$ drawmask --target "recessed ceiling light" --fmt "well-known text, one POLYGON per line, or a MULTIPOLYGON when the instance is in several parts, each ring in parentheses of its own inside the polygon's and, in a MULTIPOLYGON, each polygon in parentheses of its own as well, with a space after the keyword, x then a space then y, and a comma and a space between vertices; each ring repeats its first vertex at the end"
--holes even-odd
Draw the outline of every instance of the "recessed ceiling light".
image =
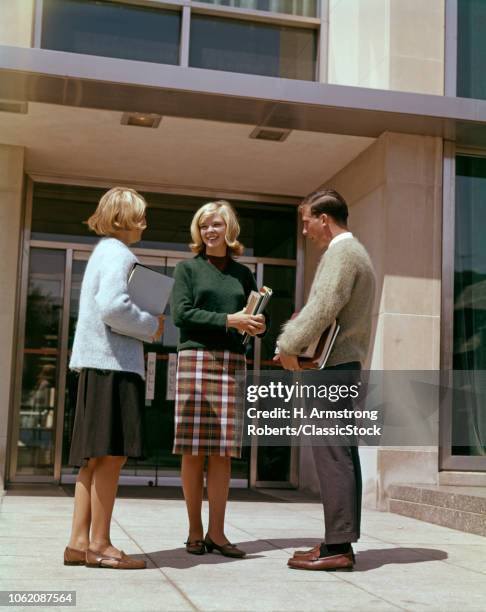
POLYGON ((162 118, 160 115, 156 114, 134 113, 123 113, 121 120, 121 124, 126 125, 139 127, 156 128, 158 127, 162 118))
POLYGON ((291 131, 292 130, 287 129, 268 127, 257 126, 250 134, 250 138, 259 139, 270 141, 279 142, 283 142, 287 138, 291 131))
POLYGON ((5 100, 0 100, 0 112, 6 112, 22 114, 28 114, 28 103, 26 102, 11 101, 5 100))

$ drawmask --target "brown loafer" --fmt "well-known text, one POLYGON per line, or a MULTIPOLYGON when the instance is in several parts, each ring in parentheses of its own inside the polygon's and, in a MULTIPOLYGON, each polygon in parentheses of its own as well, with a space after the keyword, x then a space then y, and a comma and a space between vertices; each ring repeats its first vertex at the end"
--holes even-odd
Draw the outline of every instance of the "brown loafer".
POLYGON ((317 545, 310 549, 306 550, 297 550, 293 553, 293 557, 298 557, 312 555, 318 554, 320 551, 320 544, 317 544, 317 545))
POLYGON ((189 554, 201 555, 205 554, 205 545, 203 540, 197 540, 191 541, 187 540, 185 543, 186 548, 186 552, 191 553, 189 554))
POLYGON ((86 563, 86 551, 79 550, 70 548, 71 547, 66 547, 64 553, 64 565, 71 566, 84 566, 86 563))
POLYGON ((245 556, 246 552, 242 550, 237 548, 237 546, 228 542, 227 544, 221 545, 216 544, 207 534, 204 540, 205 546, 209 553, 211 553, 215 550, 219 551, 223 556, 235 558, 241 558, 245 556))
POLYGON ((304 557, 290 558, 288 561, 288 566, 294 569, 321 571, 352 571, 354 566, 353 559, 353 552, 348 553, 319 557, 318 554, 312 556, 304 557))
POLYGON ((121 569, 146 569, 146 562, 143 560, 135 559, 127 555, 121 550, 121 557, 117 557, 101 553, 88 549, 86 553, 86 567, 121 569))

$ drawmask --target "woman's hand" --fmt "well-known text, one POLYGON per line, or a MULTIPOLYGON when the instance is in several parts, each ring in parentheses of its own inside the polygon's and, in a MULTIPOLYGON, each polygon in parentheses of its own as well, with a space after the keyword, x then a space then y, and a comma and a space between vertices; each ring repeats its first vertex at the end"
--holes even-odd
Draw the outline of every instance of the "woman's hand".
POLYGON ((165 317, 164 315, 160 315, 156 318, 158 318, 158 327, 156 332, 153 337, 153 341, 156 342, 160 341, 162 335, 164 330, 164 325, 165 317))
POLYGON ((227 324, 228 328, 232 327, 240 331, 245 332, 252 336, 263 333, 266 328, 265 319, 262 314, 254 315, 246 314, 243 309, 242 311, 227 315, 227 324))

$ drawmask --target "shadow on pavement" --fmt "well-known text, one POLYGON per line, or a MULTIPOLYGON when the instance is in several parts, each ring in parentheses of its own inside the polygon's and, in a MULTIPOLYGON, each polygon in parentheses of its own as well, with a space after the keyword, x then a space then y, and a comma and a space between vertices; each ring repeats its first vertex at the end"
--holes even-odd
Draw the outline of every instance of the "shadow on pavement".
MULTIPOLYGON (((224 563, 244 562, 248 560, 263 557, 261 553, 291 548, 290 556, 296 548, 306 549, 315 546, 319 541, 306 538, 298 539, 279 539, 238 542, 238 546, 247 552, 246 559, 234 559, 225 557, 218 553, 199 555, 189 555, 183 547, 146 553, 153 565, 149 564, 149 569, 166 568, 187 569, 200 565, 216 565, 224 563)), ((361 551, 356 554, 356 560, 355 571, 370 571, 386 565, 419 563, 429 561, 440 561, 448 558, 447 553, 439 549, 425 548, 415 548, 398 547, 400 548, 372 549, 361 551)), ((286 557, 271 557, 276 565, 286 565, 286 557)), ((144 558, 144 555, 132 555, 138 558, 144 558)))
POLYGON ((430 561, 442 561, 448 558, 448 554, 440 549, 424 548, 418 548, 396 547, 398 548, 372 549, 361 551, 356 554, 356 562, 354 571, 369 571, 386 565, 397 564, 405 564, 418 563, 430 561))

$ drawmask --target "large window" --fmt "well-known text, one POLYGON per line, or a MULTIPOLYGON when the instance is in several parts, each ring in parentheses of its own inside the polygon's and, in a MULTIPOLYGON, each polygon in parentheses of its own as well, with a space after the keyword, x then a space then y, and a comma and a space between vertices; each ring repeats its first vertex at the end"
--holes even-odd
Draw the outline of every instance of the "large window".
POLYGON ((455 265, 454 278, 453 369, 464 371, 462 385, 455 397, 452 419, 453 455, 486 455, 486 411, 484 400, 486 392, 483 372, 486 368, 486 242, 484 238, 484 229, 486 225, 486 158, 458 156, 456 163, 455 265))
POLYGON ((302 80, 316 80, 318 27, 320 22, 317 16, 317 0, 201 0, 208 6, 194 5, 184 15, 190 35, 182 40, 182 3, 174 2, 173 9, 107 0, 42 0, 41 48, 68 52, 156 63, 177 65, 189 55, 189 66, 209 69, 302 80), (249 10, 257 10, 281 13, 277 23, 253 21, 249 10), (302 16, 308 17, 306 27, 302 27, 302 16), (223 17, 221 7, 233 7, 234 11, 225 10, 223 17))
POLYGON ((108 2, 101 2, 89 0, 44 0, 41 44, 43 48, 70 52, 167 64, 178 64, 179 54, 181 19, 179 12, 108 2))
POLYGON ((190 65, 195 67, 304 80, 315 80, 317 44, 316 32, 311 29, 289 27, 199 15, 193 15, 191 23, 190 65))
POLYGON ((486 2, 482 0, 458 0, 458 44, 457 67, 457 95, 462 97, 486 99, 486 80, 484 76, 486 61, 486 2))

